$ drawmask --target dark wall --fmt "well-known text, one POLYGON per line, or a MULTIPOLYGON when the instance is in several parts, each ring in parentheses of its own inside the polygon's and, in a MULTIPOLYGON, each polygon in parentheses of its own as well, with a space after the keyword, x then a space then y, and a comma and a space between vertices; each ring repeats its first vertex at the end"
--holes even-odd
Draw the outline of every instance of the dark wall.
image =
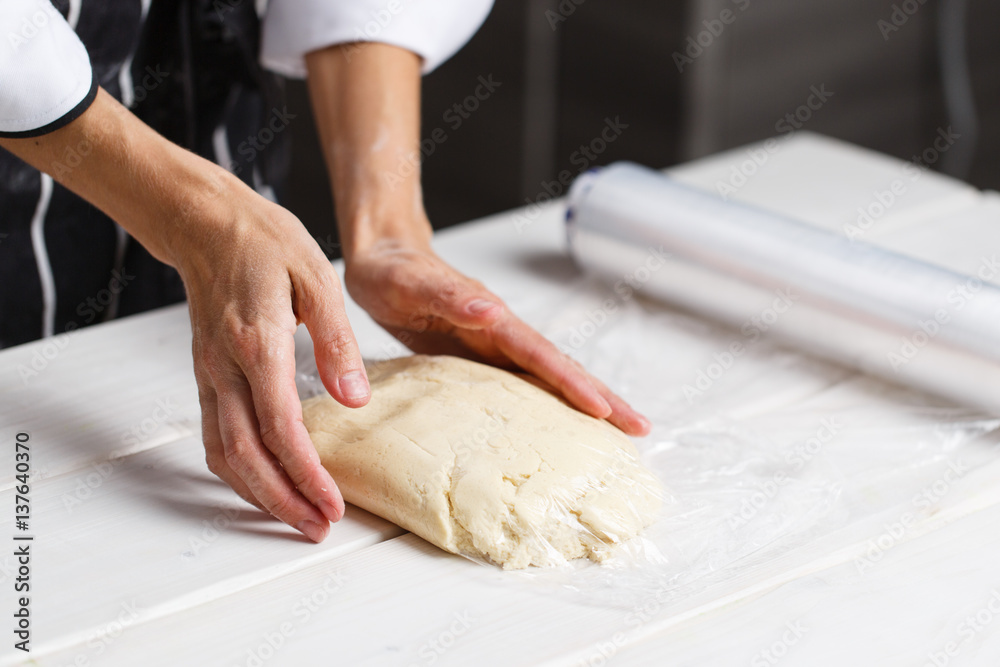
POLYGON ((737 7, 735 18, 721 36, 685 71, 686 157, 698 156, 775 135, 776 122, 805 102, 811 86, 824 85, 836 94, 804 124, 805 129, 829 135, 906 159, 930 146, 939 128, 953 124, 962 137, 952 154, 967 150, 974 158, 968 170, 946 159, 934 165, 983 188, 1000 188, 1000 41, 994 36, 1000 23, 1000 4, 992 0, 830 0, 806 3, 783 0, 753 0, 745 11, 738 11, 737 0, 717 0, 699 3, 687 33, 695 34, 700 22, 718 15, 721 7, 737 7), (956 43, 955 37, 941 38, 942 9, 967 6, 964 23, 967 42, 966 52, 980 128, 978 137, 946 112, 943 79, 957 77, 942 70, 941 46, 956 43))
MULTIPOLYGON (((825 85, 836 94, 804 127, 907 159, 930 144, 937 128, 951 123, 944 104, 938 33, 941 0, 908 0, 917 10, 885 38, 879 20, 890 20, 901 0, 828 0, 806 3, 789 0, 707 0, 685 3, 656 0, 584 0, 499 0, 483 28, 459 54, 424 79, 423 137, 440 128, 448 136, 424 160, 425 204, 438 229, 524 204, 556 191, 583 169, 625 158, 658 168, 775 135, 777 121, 803 103, 814 85, 825 85), (678 68, 676 57, 725 9, 734 18, 693 61, 678 68), (501 84, 456 126, 449 109, 472 95, 481 76, 501 84)), ((968 180, 981 187, 1000 188, 1000 41, 994 37, 1000 22, 1000 4, 992 0, 969 0, 966 20, 969 60, 980 127, 968 180)), ((294 165, 287 204, 335 255, 332 205, 302 82, 289 82, 290 109, 303 115, 294 124, 294 165)))
MULTIPOLYGON (((422 137, 429 137, 436 128, 444 129, 447 139, 426 156, 423 167, 425 202, 434 227, 441 228, 521 205, 558 186, 559 172, 573 176, 588 167, 624 158, 661 166, 678 161, 681 102, 679 75, 664 66, 684 24, 681 3, 635 0, 610 3, 591 0, 575 7, 573 14, 560 13, 558 1, 500 0, 476 37, 458 54, 424 79, 422 137), (481 76, 501 85, 456 127, 455 103, 467 108, 481 76), (597 142, 608 123, 626 125, 611 142, 597 142), (583 146, 598 159, 592 160, 579 150, 583 146)), ((301 115, 293 126, 293 170, 286 203, 321 240, 334 233, 332 203, 312 122, 301 122, 310 111, 303 82, 288 82, 289 109, 301 115)))

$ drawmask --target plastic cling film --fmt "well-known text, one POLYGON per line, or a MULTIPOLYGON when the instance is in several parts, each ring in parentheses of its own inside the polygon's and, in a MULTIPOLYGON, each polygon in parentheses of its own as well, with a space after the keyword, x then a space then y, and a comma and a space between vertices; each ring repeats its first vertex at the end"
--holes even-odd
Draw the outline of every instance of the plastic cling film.
POLYGON ((303 403, 303 418, 324 464, 338 484, 346 500, 403 527, 447 551, 508 569, 560 566, 581 557, 603 562, 657 519, 663 500, 660 482, 640 462, 632 442, 609 423, 577 412, 538 384, 503 370, 453 357, 420 355, 373 363, 368 369, 373 399, 363 408, 346 409, 326 394, 313 397, 303 403))
MULTIPOLYGON (((639 633, 663 618, 713 596, 720 599, 752 583, 791 570, 804 559, 857 543, 861 559, 878 558, 881 552, 868 553, 868 541, 892 548, 902 516, 928 517, 947 504, 960 502, 976 470, 995 458, 997 420, 919 392, 892 386, 823 361, 783 349, 764 339, 749 345, 716 376, 719 352, 747 339, 743 332, 669 309, 652 300, 623 296, 591 277, 581 276, 565 284, 562 298, 531 323, 654 422, 651 436, 635 441, 639 462, 656 477, 661 506, 655 520, 637 536, 611 548, 598 563, 582 557, 556 567, 499 572, 487 577, 499 587, 522 585, 530 591, 620 611, 620 622, 608 630, 639 633), (607 315, 593 330, 580 328, 601 307, 607 315), (702 376, 713 378, 711 385, 698 385, 702 376), (697 396, 684 387, 698 387, 697 396)), ((505 409, 486 414, 471 428, 460 428, 445 417, 428 428, 468 454, 458 457, 458 479, 464 479, 466 458, 504 428, 505 409)), ((297 348, 297 381, 302 399, 324 395, 307 338, 297 348)), ((572 501, 552 502, 550 516, 588 539, 588 528, 577 526, 572 501)), ((565 558, 544 539, 547 529, 538 531, 524 543, 555 565, 565 558)), ((521 520, 504 506, 499 524, 507 527, 521 520)), ((369 363, 373 378, 397 361, 369 363)), ((365 507, 365 496, 347 495, 354 504, 365 507)), ((482 564, 491 561, 470 551, 465 555, 482 564)), ((406 465, 401 457, 384 468, 406 465)))
MULTIPOLYGON (((617 554, 618 548, 642 532, 658 515, 662 504, 661 487, 654 475, 639 463, 634 449, 608 427, 606 434, 566 434, 566 440, 557 432, 540 434, 533 442, 524 441, 524 452, 511 461, 503 435, 471 446, 470 455, 452 471, 451 509, 456 528, 457 552, 471 558, 501 565, 505 569, 562 566, 579 557, 602 563, 617 554)), ((522 425, 507 423, 509 429, 523 439, 522 425)))
MULTIPOLYGON (((835 553, 846 553, 846 568, 865 568, 889 549, 920 534, 919 526, 947 508, 964 503, 975 486, 976 470, 995 461, 998 419, 921 392, 889 384, 816 358, 796 353, 764 339, 751 344, 742 332, 639 298, 625 298, 604 282, 583 275, 564 287, 566 296, 534 325, 653 422, 652 434, 635 442, 642 462, 655 474, 665 491, 659 520, 601 564, 577 561, 564 568, 522 571, 514 575, 526 589, 619 611, 619 624, 609 626, 609 635, 621 631, 631 639, 666 619, 733 598, 764 581, 774 581, 835 553), (729 350, 735 341, 747 346, 743 353, 720 364, 720 350, 729 350), (580 327, 602 308, 606 316, 593 331, 580 327)), ((510 579, 497 578, 497 586, 510 586, 510 579)))
POLYGON ((715 195, 676 182, 655 171, 627 163, 617 163, 581 180, 571 191, 567 226, 571 252, 581 266, 659 299, 758 335, 773 336, 809 353, 815 353, 881 377, 1000 414, 1000 288, 996 285, 747 205, 723 201, 715 195), (968 284, 976 285, 975 297, 956 301, 955 296, 968 284))

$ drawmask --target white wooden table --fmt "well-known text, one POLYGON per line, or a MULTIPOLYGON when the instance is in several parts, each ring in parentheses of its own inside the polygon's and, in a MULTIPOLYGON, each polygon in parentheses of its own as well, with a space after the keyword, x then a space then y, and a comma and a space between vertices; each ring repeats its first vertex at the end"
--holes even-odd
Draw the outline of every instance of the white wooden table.
MULTIPOLYGON (((644 665, 1000 665, 1000 453, 996 420, 767 344, 759 344, 724 373, 698 402, 685 399, 681 390, 740 334, 637 298, 619 302, 603 321, 595 314, 609 293, 567 260, 559 204, 507 213, 439 233, 435 246, 454 266, 484 281, 520 313, 654 418, 653 435, 637 442, 671 494, 663 518, 650 532, 647 552, 661 561, 618 572, 593 566, 571 573, 508 574, 448 554, 353 506, 323 545, 315 545, 239 501, 204 465, 186 308, 179 306, 0 352, 0 528, 0 601, 4 624, 0 665, 644 665), (18 545, 30 544, 30 655, 14 649, 18 545), (30 518, 27 532, 15 526, 15 440, 21 431, 30 435, 30 518)), ((733 196, 839 231, 899 178, 906 190, 865 232, 865 238, 967 272, 1000 247, 1000 198, 926 172, 914 180, 899 162, 804 133, 782 144, 733 196)), ((674 176, 712 190, 748 157, 741 149, 675 169, 674 176)), ((348 311, 367 358, 395 356, 403 351, 351 303, 348 311)))

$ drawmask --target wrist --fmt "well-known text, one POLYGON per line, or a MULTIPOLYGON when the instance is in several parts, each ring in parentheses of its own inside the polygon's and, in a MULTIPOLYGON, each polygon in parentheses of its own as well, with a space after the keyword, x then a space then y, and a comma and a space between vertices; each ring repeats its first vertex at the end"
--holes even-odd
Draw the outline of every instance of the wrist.
POLYGON ((244 218, 239 214, 240 204, 252 191, 234 175, 219 166, 181 149, 177 149, 179 153, 167 158, 165 180, 170 184, 160 193, 151 193, 158 201, 155 218, 155 242, 162 254, 161 260, 181 270, 185 264, 203 255, 205 249, 215 246, 222 237, 231 243, 241 237, 236 227, 244 218))
POLYGON ((358 257, 387 252, 406 248, 429 249, 433 230, 427 217, 420 206, 420 211, 364 210, 355 210, 348 214, 337 212, 344 260, 348 266, 358 257))
POLYGON ((392 247, 429 248, 431 228, 423 209, 420 180, 419 126, 421 63, 417 54, 393 45, 373 43, 351 52, 340 46, 314 51, 306 56, 310 94, 331 182, 345 261, 349 266, 354 258, 392 247))
POLYGON ((389 150, 365 154, 348 147, 333 154, 329 160, 331 167, 331 186, 336 204, 336 212, 345 262, 351 262, 354 256, 368 253, 388 244, 428 247, 433 229, 424 208, 420 178, 419 155, 416 151, 417 165, 413 166, 402 150, 389 150), (399 164, 410 166, 409 170, 399 174, 399 164))

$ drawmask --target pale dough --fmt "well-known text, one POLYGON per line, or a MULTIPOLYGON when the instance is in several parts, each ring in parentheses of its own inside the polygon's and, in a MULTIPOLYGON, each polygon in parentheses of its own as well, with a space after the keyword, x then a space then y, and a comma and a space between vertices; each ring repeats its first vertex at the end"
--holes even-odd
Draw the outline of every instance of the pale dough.
POLYGON ((627 437, 606 422, 579 413, 548 392, 512 373, 455 357, 419 355, 369 364, 372 400, 361 409, 344 408, 327 394, 303 402, 304 420, 325 467, 330 471, 347 501, 395 523, 447 551, 490 561, 507 569, 553 565, 584 556, 603 561, 612 546, 633 537, 652 522, 659 509, 661 493, 658 481, 637 459, 636 450, 627 437))

